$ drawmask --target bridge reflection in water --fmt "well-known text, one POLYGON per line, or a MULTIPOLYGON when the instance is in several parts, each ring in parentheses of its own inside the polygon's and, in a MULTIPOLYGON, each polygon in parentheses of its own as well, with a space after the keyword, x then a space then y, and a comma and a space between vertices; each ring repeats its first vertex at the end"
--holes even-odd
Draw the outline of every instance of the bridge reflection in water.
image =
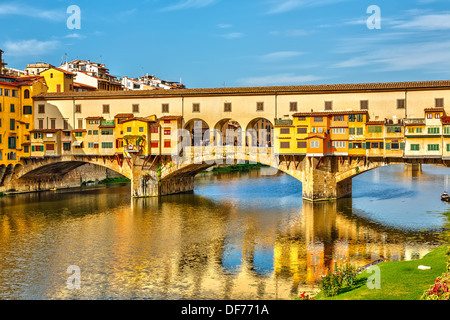
POLYGON ((131 200, 129 186, 125 186, 79 192, 63 192, 24 195, 4 198, 0 201, 0 299, 37 298, 135 299, 141 298, 162 299, 288 299, 291 294, 316 291, 318 278, 334 265, 335 261, 349 261, 360 267, 381 257, 393 260, 419 259, 439 244, 438 236, 433 232, 407 231, 386 227, 355 215, 354 203, 361 200, 349 199, 320 203, 302 202, 299 182, 285 174, 261 177, 259 170, 248 173, 213 175, 201 175, 197 180, 197 194, 180 194, 158 200, 153 198, 131 200), (81 290, 68 290, 65 285, 68 275, 66 271, 69 265, 78 265, 82 271, 81 290))

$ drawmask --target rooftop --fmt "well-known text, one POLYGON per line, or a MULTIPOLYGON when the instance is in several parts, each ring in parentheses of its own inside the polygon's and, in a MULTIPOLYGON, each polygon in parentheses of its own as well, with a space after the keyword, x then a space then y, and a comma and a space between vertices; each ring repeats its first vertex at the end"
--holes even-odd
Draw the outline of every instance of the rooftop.
POLYGON ((171 96, 176 97, 194 95, 238 95, 251 94, 255 95, 280 94, 323 93, 371 91, 395 91, 427 89, 450 89, 450 80, 442 80, 440 81, 395 82, 383 83, 338 84, 320 85, 279 86, 255 87, 235 87, 186 89, 172 90, 152 90, 130 91, 107 91, 85 92, 42 93, 35 98, 48 99, 91 98, 116 97, 164 97, 171 96))

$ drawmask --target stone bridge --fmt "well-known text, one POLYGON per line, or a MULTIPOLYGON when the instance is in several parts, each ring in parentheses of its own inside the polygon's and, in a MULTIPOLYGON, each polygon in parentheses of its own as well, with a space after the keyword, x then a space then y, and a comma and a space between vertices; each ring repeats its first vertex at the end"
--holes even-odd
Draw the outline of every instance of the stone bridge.
POLYGON ((400 158, 338 157, 334 156, 322 157, 311 157, 295 155, 275 155, 272 148, 247 148, 228 146, 224 147, 186 147, 179 157, 157 155, 144 158, 137 155, 133 157, 105 156, 88 157, 84 156, 68 156, 49 158, 23 160, 20 164, 0 167, 0 192, 29 192, 77 186, 82 182, 90 179, 95 180, 92 176, 95 172, 86 171, 84 166, 99 168, 102 173, 107 169, 130 179, 132 196, 137 198, 142 197, 155 197, 179 193, 192 192, 194 188, 194 177, 200 172, 217 165, 223 166, 241 163, 260 163, 274 169, 273 174, 281 171, 302 182, 303 199, 313 201, 318 201, 350 197, 352 193, 352 178, 370 170, 383 166, 408 163, 417 165, 426 163, 444 166, 448 166, 448 162, 437 159, 424 159, 412 161, 400 158), (80 170, 78 176, 74 177, 72 173, 80 170))

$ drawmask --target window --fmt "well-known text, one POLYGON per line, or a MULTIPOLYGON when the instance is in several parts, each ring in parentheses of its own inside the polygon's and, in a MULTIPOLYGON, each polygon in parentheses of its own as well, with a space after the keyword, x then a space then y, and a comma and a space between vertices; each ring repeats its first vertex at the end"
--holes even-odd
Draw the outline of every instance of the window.
POLYGON ((440 119, 440 113, 436 113, 435 115, 435 119, 440 119))
POLYGON ((139 132, 142 133, 144 132, 144 127, 139 127, 139 132))
POLYGON ((290 147, 290 142, 280 142, 280 148, 283 149, 289 149, 290 147))
POLYGON ((158 148, 159 147, 159 143, 155 141, 152 141, 151 144, 151 148, 158 148))
POLYGON ((400 144, 397 142, 392 142, 391 145, 391 149, 395 150, 399 150, 400 148, 400 144))
POLYGON ((63 151, 70 151, 71 149, 71 144, 69 143, 63 143, 63 151))
POLYGON ((320 146, 320 145, 319 141, 311 141, 310 143, 310 147, 313 148, 319 148, 320 146))
POLYGON ((307 148, 307 142, 299 141, 297 143, 297 148, 301 148, 302 149, 307 148))
POLYGON ((428 151, 439 151, 439 144, 428 144, 428 151))
POLYGON ((56 119, 51 119, 50 121, 51 129, 56 129, 56 119))
POLYGON ((333 134, 345 134, 346 132, 346 128, 333 128, 332 131, 333 134))
POLYGON ((97 130, 93 130, 93 135, 98 135, 99 133, 99 131, 97 130))
POLYGON ((101 147, 105 149, 112 149, 113 147, 113 142, 102 142, 101 147))
POLYGON ((349 117, 349 122, 355 122, 356 118, 357 117, 353 114, 350 114, 349 117))
POLYGON ((356 128, 349 128, 349 135, 355 135, 356 133, 356 128))
POLYGON ((298 103, 296 102, 290 102, 290 112, 297 112, 298 110, 298 103))
POLYGON ((360 101, 360 109, 363 110, 368 110, 368 102, 369 104, 368 100, 364 100, 360 101))
POLYGON ((15 105, 14 104, 10 104, 10 112, 14 113, 15 111, 15 105))
POLYGON ((377 142, 371 142, 373 143, 368 142, 367 145, 372 149, 378 149, 379 147, 379 143, 377 142))
POLYGON ((28 146, 24 146, 24 153, 29 153, 30 151, 29 150, 29 146, 27 145, 28 146))
POLYGON ((447 127, 444 127, 444 134, 450 134, 450 127, 449 126, 445 126, 447 127))
POLYGON ((81 104, 76 104, 75 107, 75 113, 80 113, 82 112, 82 108, 81 104))
POLYGON ((30 91, 27 89, 25 89, 24 92, 24 99, 29 99, 30 97, 30 91))
POLYGON ((264 102, 257 102, 256 112, 257 111, 264 111, 264 102))
POLYGON ((416 133, 422 133, 423 132, 423 128, 419 127, 417 128, 416 129, 416 133))
POLYGON ((333 141, 332 145, 333 145, 334 148, 346 148, 346 142, 344 141, 333 141))
POLYGON ((288 128, 281 128, 280 130, 280 134, 290 134, 290 129, 288 128))
POLYGON ((444 106, 444 99, 442 98, 437 98, 439 99, 435 99, 435 107, 438 108, 443 108, 444 106))
POLYGON ((127 131, 129 134, 132 130, 132 128, 131 127, 127 127, 127 131))
POLYGON ((132 113, 139 113, 139 104, 133 104, 132 107, 132 113))
POLYGON ((162 113, 169 113, 169 104, 162 104, 162 113))
POLYGON ((369 126, 368 129, 368 133, 382 133, 382 126, 369 126))
POLYGON ((362 114, 357 114, 356 117, 356 121, 359 122, 363 122, 364 120, 364 115, 362 114))
POLYGON ((386 132, 389 133, 401 133, 402 131, 402 127, 400 126, 389 126, 386 128, 386 132))
POLYGON ((170 148, 171 146, 171 141, 170 140, 166 140, 165 142, 164 140, 164 148, 170 148))
POLYGON ((410 150, 413 151, 419 151, 420 149, 420 145, 418 144, 411 144, 410 146, 410 150))
POLYGON ((231 112, 232 110, 232 104, 230 103, 224 103, 224 112, 231 112))
POLYGON ((335 115, 334 117, 334 121, 345 121, 345 116, 343 115, 335 115))
POLYGON ((450 144, 447 144, 447 152, 450 152, 450 144))
POLYGON ((332 110, 333 106, 333 102, 331 101, 326 101, 325 104, 325 110, 332 110))
POLYGON ((44 114, 45 112, 45 105, 40 104, 39 106, 38 104, 38 113, 40 114, 44 114))
POLYGON ((432 119, 433 118, 433 114, 431 113, 427 113, 427 119, 432 119))
POLYGON ((113 135, 113 129, 102 129, 101 131, 101 135, 113 135))
POLYGON ((10 89, 5 89, 4 92, 4 96, 9 97, 10 95, 10 89))
POLYGON ((164 131, 164 135, 171 135, 171 129, 169 128, 165 128, 164 131))
POLYGON ((152 126, 151 129, 151 133, 158 133, 159 132, 158 127, 154 126, 152 126))
POLYGON ((12 97, 18 97, 18 91, 16 90, 12 90, 12 97))
POLYGON ((23 114, 32 114, 32 106, 28 106, 27 105, 23 106, 23 114))
POLYGON ((110 106, 106 104, 104 105, 103 106, 103 113, 110 113, 110 106))
POLYGON ((405 109, 405 99, 398 99, 397 102, 397 109, 405 109))
POLYGON ((307 132, 307 128, 297 128, 297 134, 306 134, 307 132))
POLYGON ((46 151, 54 151, 55 149, 55 145, 53 144, 46 144, 45 147, 46 151))
POLYGON ((364 132, 363 128, 359 127, 357 129, 357 135, 363 135, 364 133, 364 132))
POLYGON ((200 104, 198 103, 194 103, 193 106, 193 112, 200 112, 200 104))
POLYGON ((83 119, 78 119, 78 129, 83 129, 83 119))
POLYGON ((13 131, 15 130, 15 119, 10 119, 10 130, 13 131))
POLYGON ((440 134, 440 128, 438 127, 430 127, 432 128, 428 128, 428 134, 440 134))
POLYGON ((17 141, 16 137, 8 137, 8 149, 16 149, 16 139, 17 141))
POLYGON ((298 121, 306 121, 306 117, 304 116, 299 116, 298 119, 298 121))
POLYGON ((314 117, 314 122, 323 122, 323 117, 314 117))
POLYGON ((82 137, 83 136, 83 132, 75 132, 75 137, 82 137))

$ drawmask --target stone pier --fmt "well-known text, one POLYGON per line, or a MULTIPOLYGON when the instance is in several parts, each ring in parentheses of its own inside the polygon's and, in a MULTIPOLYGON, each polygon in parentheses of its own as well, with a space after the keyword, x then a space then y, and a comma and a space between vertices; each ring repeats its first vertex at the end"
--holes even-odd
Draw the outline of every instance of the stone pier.
POLYGON ((352 182, 351 177, 342 181, 337 181, 337 173, 339 172, 338 157, 326 157, 322 158, 308 157, 303 162, 302 171, 302 175, 303 199, 310 201, 323 201, 348 197, 351 197, 352 193, 352 182))

